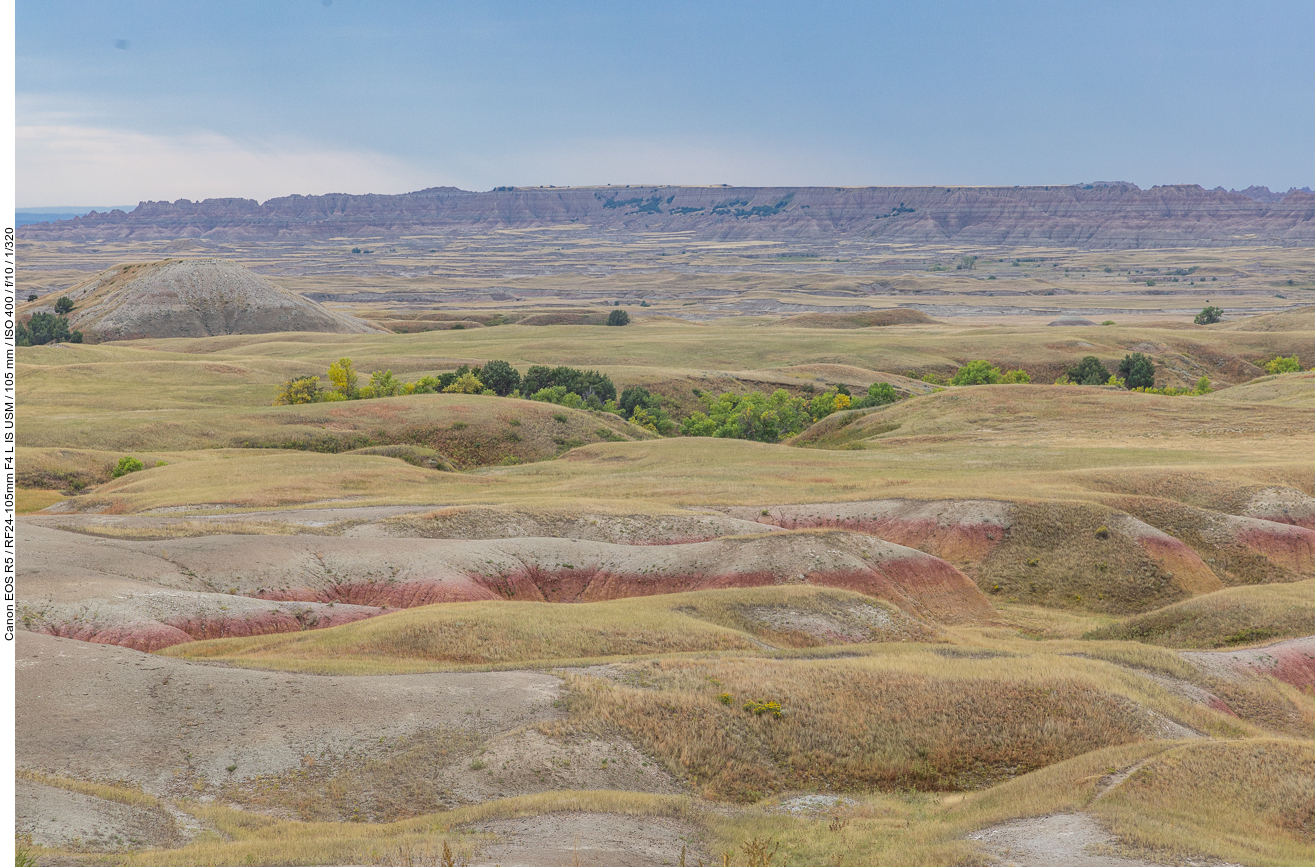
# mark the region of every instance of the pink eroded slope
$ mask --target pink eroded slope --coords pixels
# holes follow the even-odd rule
[[[474,574],[454,579],[437,578],[371,583],[339,584],[320,590],[265,591],[260,598],[309,601],[338,601],[403,609],[439,602],[460,602],[498,599],[560,603],[592,602],[702,590],[799,584],[843,588],[885,599],[914,614],[950,623],[987,615],[991,607],[974,583],[951,565],[933,556],[910,550],[898,557],[887,557],[864,568],[816,570],[798,576],[778,570],[697,571],[689,569],[640,573],[598,567],[548,568],[532,565],[490,576]]]
[[[1263,647],[1243,649],[1184,653],[1184,657],[1210,671],[1224,670],[1242,674],[1257,674],[1273,676],[1279,680],[1307,691],[1315,690],[1315,635],[1277,642]]]

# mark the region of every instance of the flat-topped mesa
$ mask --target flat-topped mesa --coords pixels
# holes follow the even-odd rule
[[[436,231],[529,228],[571,224],[602,230],[691,232],[699,238],[731,240],[764,239],[824,242],[839,235],[891,243],[951,243],[982,246],[1049,245],[1094,249],[1280,245],[1315,246],[1315,194],[1299,190],[1259,199],[1242,192],[1204,189],[1197,185],[1158,186],[1147,190],[1121,183],[1034,187],[788,187],[652,186],[560,188],[505,188],[479,193],[444,187],[397,195],[357,195],[287,196],[260,203],[242,199],[142,203],[130,212],[93,213],[76,219],[21,227],[20,236],[36,240],[143,240],[189,238],[261,240],[274,238],[387,237]]]
[[[280,332],[362,333],[379,330],[364,321],[336,311],[277,286],[243,266],[220,258],[200,259],[168,259],[152,263],[119,265],[61,292],[53,293],[20,308],[20,313],[50,312],[58,299],[67,297],[74,305],[69,328],[83,331],[92,341],[171,337],[193,337]]]

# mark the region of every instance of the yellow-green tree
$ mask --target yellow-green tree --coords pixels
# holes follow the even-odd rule
[[[329,366],[327,375],[335,390],[345,398],[350,399],[356,396],[358,379],[358,375],[354,368],[351,359],[343,357]]]

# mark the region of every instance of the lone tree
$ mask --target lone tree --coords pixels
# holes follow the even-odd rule
[[[630,319],[629,315],[626,311],[619,309],[613,309],[609,314],[606,324],[609,326],[624,326],[630,324]]]
[[[69,313],[73,310],[75,305],[71,299],[67,297],[61,297],[56,302],[54,306],[55,312],[61,315],[65,315]]]
[[[1154,386],[1154,363],[1149,357],[1139,351],[1126,356],[1120,363],[1118,369],[1119,378],[1124,380],[1126,389],[1149,388]]]
[[[1224,310],[1216,306],[1207,306],[1198,314],[1194,318],[1194,323],[1200,325],[1206,325],[1218,323],[1222,320]]]

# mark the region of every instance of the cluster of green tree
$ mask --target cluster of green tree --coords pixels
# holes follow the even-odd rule
[[[601,372],[567,367],[530,366],[523,375],[505,361],[493,360],[481,367],[463,366],[454,371],[403,383],[388,370],[374,371],[363,385],[351,360],[343,357],[329,366],[324,386],[318,376],[297,377],[282,383],[275,403],[285,405],[376,398],[441,392],[515,397],[616,414],[641,427],[663,435],[719,436],[777,442],[840,410],[884,406],[902,398],[889,383],[875,383],[857,400],[843,384],[807,399],[779,390],[769,396],[757,391],[744,396],[700,394],[708,411],[696,412],[678,426],[662,406],[662,398],[642,386],[630,386],[619,394],[610,378]]]
[[[704,393],[699,395],[706,405],[706,412],[695,411],[681,423],[680,432],[687,436],[707,436],[743,439],[774,443],[800,432],[813,422],[808,403],[803,398],[791,396],[785,389],[779,389],[769,396],[756,390],[745,395],[724,393],[717,397]]]
[[[1207,306],[1198,314],[1194,318],[1194,323],[1200,325],[1205,325],[1214,324],[1222,321],[1224,311],[1220,308],[1216,306]]]
[[[666,435],[675,433],[676,425],[662,407],[660,397],[639,386],[628,388],[618,398],[616,388],[610,377],[597,371],[567,367],[530,366],[523,376],[507,361],[493,360],[481,367],[465,365],[453,371],[406,382],[397,379],[390,370],[374,371],[363,385],[351,359],[341,358],[327,369],[327,388],[316,375],[291,379],[282,384],[274,403],[286,405],[390,397],[415,394],[452,393],[519,397],[575,408],[585,408],[617,414],[644,428]]]
[[[40,312],[32,315],[26,323],[18,320],[15,331],[15,341],[17,346],[30,346],[61,342],[82,343],[85,335],[79,330],[70,330],[66,316],[75,308],[72,300],[67,297],[60,297],[55,304],[55,314]]]
[[[811,424],[839,411],[880,406],[896,402],[900,395],[887,383],[876,383],[870,386],[866,395],[856,400],[845,385],[835,386],[809,399],[792,396],[782,388],[769,395],[756,391],[743,395],[724,393],[716,397],[706,393],[699,393],[707,411],[695,411],[680,424],[680,432],[687,436],[708,436],[744,439],[774,443],[801,432]]]
[[[563,389],[563,393],[574,393],[581,399],[582,405],[589,405],[593,408],[601,408],[607,401],[616,399],[617,394],[615,386],[609,377],[597,371],[585,371],[565,366],[551,368],[541,365],[535,365],[528,368],[518,384],[518,390],[524,396],[534,399],[537,393],[546,389]]]
[[[1266,363],[1265,367],[1266,373],[1272,375],[1299,372],[1303,371],[1298,357],[1295,353],[1290,357],[1279,356]]]
[[[1078,385],[1108,385],[1121,387],[1131,390],[1143,391],[1154,388],[1154,362],[1147,356],[1139,351],[1125,356],[1118,366],[1116,375],[1111,373],[1107,367],[1095,356],[1086,356],[1075,366],[1068,368],[1064,374],[1055,381],[1057,385],[1073,384]]]

